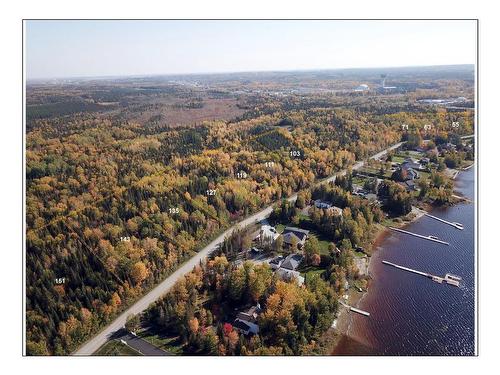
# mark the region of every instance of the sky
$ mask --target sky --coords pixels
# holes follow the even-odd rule
[[[258,71],[267,71],[416,66],[459,64],[474,64],[476,57],[476,21],[262,21],[184,21],[178,20],[150,21],[25,21],[25,57],[27,79],[175,74]]]

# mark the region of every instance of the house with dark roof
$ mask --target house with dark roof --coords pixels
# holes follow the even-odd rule
[[[304,244],[303,243],[299,237],[294,233],[293,232],[289,232],[289,233],[282,234],[283,238],[283,243],[288,246],[297,245],[297,247],[299,247]]]
[[[291,254],[286,257],[282,263],[280,268],[282,268],[294,271],[299,267],[303,259],[303,256],[299,254]]]
[[[405,164],[403,163],[400,168],[406,172],[407,180],[411,180],[418,179],[420,176],[418,172],[413,168],[411,167],[409,163],[407,164]]]
[[[456,145],[452,143],[448,142],[449,143],[443,144],[438,146],[438,149],[442,151],[444,150],[451,151],[455,151],[456,149]]]
[[[410,180],[418,179],[420,176],[418,172],[411,168],[410,167],[407,171],[407,176],[408,176]]]
[[[419,170],[423,169],[421,164],[417,161],[409,157],[408,157],[401,163],[401,167],[405,169],[410,169]]]
[[[245,335],[256,334],[259,332],[259,326],[256,324],[245,321],[238,319],[237,319],[233,322],[233,326],[236,330]]]
[[[314,203],[315,207],[319,208],[326,209],[330,208],[332,205],[331,203],[318,199],[314,201]]]
[[[233,327],[244,335],[257,334],[259,333],[259,327],[257,322],[258,316],[262,310],[259,303],[257,305],[250,307],[248,310],[239,312],[233,324]]]
[[[272,270],[276,270],[276,269],[280,268],[283,262],[284,258],[282,255],[280,255],[276,257],[269,261],[269,264]]]
[[[289,246],[293,245],[295,243],[299,248],[303,246],[305,242],[308,237],[309,231],[307,230],[302,229],[294,227],[285,227],[285,228],[282,234],[283,238],[283,243]]]
[[[257,321],[258,316],[262,310],[259,304],[256,305],[251,307],[248,310],[244,311],[240,311],[237,315],[237,319],[238,319],[254,323]]]

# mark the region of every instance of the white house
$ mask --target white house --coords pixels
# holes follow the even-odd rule
[[[260,229],[259,238],[257,238],[261,241],[269,241],[274,242],[279,236],[275,228],[269,225],[262,225]]]

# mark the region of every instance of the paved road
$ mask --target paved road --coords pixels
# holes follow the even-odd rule
[[[128,309],[116,318],[111,324],[72,354],[77,355],[90,355],[94,352],[108,340],[113,333],[121,328],[125,325],[127,317],[131,315],[140,313],[147,309],[149,305],[158,299],[163,295],[174,285],[177,280],[189,272],[202,260],[208,256],[223,241],[225,237],[231,234],[235,228],[234,226],[224,232],[185,263],[181,267],[159,284],[153,289]],[[272,205],[242,221],[237,225],[244,227],[259,221],[269,216],[272,211]]]
[[[212,252],[216,249],[219,244],[223,242],[224,238],[231,234],[236,227],[244,227],[267,218],[272,211],[273,204],[228,229],[195,255],[172,274],[120,315],[108,326],[73,353],[75,355],[90,355],[99,349],[113,334],[124,326],[128,316],[138,314],[146,310],[150,304],[154,302],[166,293],[175,283],[180,278],[189,272]],[[373,159],[379,158],[389,151],[401,147],[402,141],[371,157]],[[364,164],[364,160],[353,165],[353,169],[360,169]],[[332,176],[320,182],[321,184],[336,180],[335,176]],[[287,199],[294,202],[297,198],[297,193]],[[341,175],[347,172],[343,171],[336,174]]]
[[[400,147],[404,142],[400,142],[370,157],[370,159],[379,159],[390,151],[394,150]],[[347,174],[347,170],[343,170],[328,178],[318,183],[321,184],[331,182],[335,180],[336,176],[339,176]],[[365,161],[359,161],[353,165],[352,169],[355,170],[359,169],[363,167],[365,163]]]
[[[168,356],[172,354],[165,351],[153,345],[147,341],[143,339],[133,335],[127,332],[117,338],[124,341],[127,345],[141,354],[148,356]]]

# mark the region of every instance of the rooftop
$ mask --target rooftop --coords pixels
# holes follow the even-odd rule
[[[285,227],[284,232],[283,230],[283,235],[285,235],[288,233],[292,233],[302,242],[309,233],[309,230],[305,230],[300,228],[294,227]]]
[[[292,254],[288,256],[287,256],[283,262],[281,266],[281,268],[285,268],[286,269],[295,271],[298,267],[302,261],[303,257],[299,254]]]

